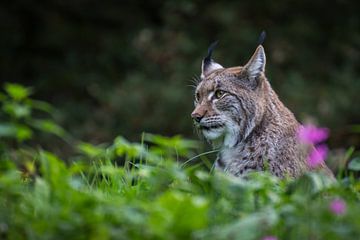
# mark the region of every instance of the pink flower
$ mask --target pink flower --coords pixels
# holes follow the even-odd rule
[[[329,135],[329,130],[326,128],[317,128],[316,126],[312,125],[301,125],[298,130],[298,135],[299,139],[305,143],[310,144],[316,144],[323,141],[327,139]]]
[[[346,211],[346,205],[345,201],[344,201],[341,199],[336,199],[334,200],[330,203],[329,207],[331,211],[332,212],[336,215],[343,215]]]
[[[327,155],[328,151],[328,149],[326,145],[325,144],[321,144],[321,145],[316,146],[313,150],[309,155],[307,159],[307,162],[309,166],[313,168],[316,167],[322,163],[323,163]]]
[[[266,236],[261,240],[277,240],[277,237],[273,236]]]

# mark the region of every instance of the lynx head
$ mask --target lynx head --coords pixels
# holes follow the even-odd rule
[[[201,73],[201,80],[197,86],[195,92],[195,108],[191,115],[194,121],[195,126],[199,129],[207,140],[220,142],[225,146],[232,147],[246,138],[256,125],[260,123],[264,113],[265,98],[267,90],[269,86],[265,76],[265,67],[266,59],[263,46],[259,45],[250,59],[244,66],[226,68],[213,61],[211,54],[215,44],[213,44],[209,49],[207,58],[206,56],[202,62]]]

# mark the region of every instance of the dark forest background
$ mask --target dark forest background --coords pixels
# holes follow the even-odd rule
[[[118,134],[137,141],[143,131],[165,135],[180,134],[187,137],[195,138],[190,115],[193,105],[192,77],[199,75],[201,61],[212,41],[219,40],[219,44],[213,57],[224,66],[243,65],[249,58],[255,49],[260,32],[266,29],[267,35],[264,45],[267,56],[267,76],[283,102],[292,110],[300,121],[306,121],[310,119],[320,125],[331,128],[330,147],[360,146],[359,126],[360,120],[360,22],[358,1],[285,1],[203,1],[172,1],[56,1],[13,0],[0,2],[0,81],[20,83],[34,88],[34,98],[51,102],[58,110],[56,116],[57,121],[76,137],[95,143],[111,141]],[[55,142],[46,142],[54,147],[62,147]]]

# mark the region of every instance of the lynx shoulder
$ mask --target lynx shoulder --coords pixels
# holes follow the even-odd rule
[[[268,81],[265,74],[266,55],[263,46],[259,45],[250,59],[244,66],[239,66],[226,68],[215,62],[211,57],[213,46],[209,48],[208,56],[204,58],[201,68],[201,78],[196,88],[195,95],[195,108],[191,115],[195,125],[207,140],[220,149],[215,165],[217,168],[236,176],[241,176],[250,171],[261,171],[268,170],[274,175],[281,177],[298,177],[307,171],[311,170],[305,162],[310,148],[304,147],[297,138],[297,131],[299,124],[290,110],[281,102]],[[324,171],[329,175],[333,175],[324,163],[316,169]]]

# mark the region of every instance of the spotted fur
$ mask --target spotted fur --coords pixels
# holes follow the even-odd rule
[[[290,110],[284,106],[270,85],[265,75],[265,67],[266,59],[263,46],[259,45],[254,54],[245,66],[225,68],[212,60],[206,59],[202,64],[201,80],[195,90],[195,108],[192,114],[196,127],[201,131],[205,138],[215,146],[221,148],[215,164],[217,168],[236,176],[242,176],[251,171],[261,171],[268,170],[274,175],[281,177],[297,177],[310,170],[306,163],[309,147],[302,146],[297,137],[297,131],[299,124]],[[328,174],[333,175],[324,163],[319,168]]]

